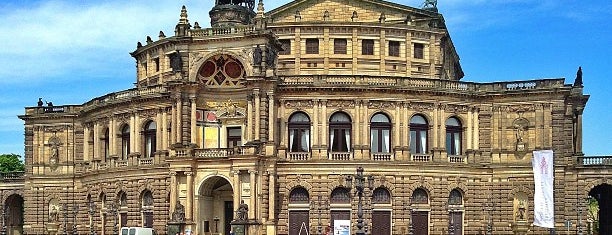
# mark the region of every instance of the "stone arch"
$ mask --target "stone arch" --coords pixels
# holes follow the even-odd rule
[[[467,201],[467,197],[466,196],[468,193],[468,189],[467,185],[463,182],[458,182],[460,183],[454,182],[447,185],[447,195],[450,194],[451,191],[455,189],[459,189],[463,195],[464,199],[462,200]]]
[[[418,183],[413,183],[408,186],[409,195],[413,195],[411,194],[418,188],[422,188],[426,190],[430,197],[434,194],[434,187],[430,184],[427,182],[416,182]]]
[[[519,193],[525,193],[529,198],[533,198],[534,196],[534,190],[524,185],[520,185],[520,186],[513,187],[511,191],[508,193],[507,198],[508,201],[514,200],[515,196]],[[588,195],[588,192],[587,193]]]
[[[373,116],[380,113],[385,115],[388,119],[389,117],[389,121],[393,127],[395,116],[392,114],[387,110],[382,109],[378,108],[379,109],[372,110],[372,112],[368,113],[368,125],[372,124],[371,123],[371,120]]]
[[[204,193],[203,190],[209,191],[208,190],[209,185],[213,184],[213,185],[219,181],[219,179],[215,180],[214,179],[214,178],[218,178],[223,179],[235,190],[236,186],[232,184],[232,180],[227,176],[222,174],[215,173],[217,174],[210,174],[204,177],[199,181],[197,185],[198,189],[197,191],[200,196]],[[210,181],[213,180],[215,181]]]
[[[350,119],[351,123],[353,123],[355,119],[354,115],[348,110],[346,110],[338,108],[338,109],[331,110],[328,114],[326,114],[326,121],[329,126],[330,120],[330,119],[334,114],[339,113],[343,113],[347,115]]]
[[[288,199],[290,192],[294,189],[298,187],[302,187],[306,189],[309,193],[310,195],[312,191],[313,193],[313,188],[311,184],[303,180],[299,180],[301,181],[292,181],[288,183],[285,187],[285,195],[287,195],[287,199]]]
[[[407,120],[406,119],[408,127],[410,124],[410,120],[415,116],[419,115],[423,117],[427,122],[428,126],[432,127],[433,123],[433,117],[427,113],[426,112],[418,111],[414,111],[413,113],[409,114],[409,116]]]
[[[596,187],[596,186],[605,184],[612,185],[612,179],[606,178],[601,178],[599,179],[595,179],[587,182],[582,192],[579,192],[583,198],[587,198],[589,195],[590,191]]]
[[[375,188],[381,187],[387,189],[391,195],[393,201],[393,195],[397,195],[396,189],[394,185],[387,181],[375,181],[374,185],[372,186]]]

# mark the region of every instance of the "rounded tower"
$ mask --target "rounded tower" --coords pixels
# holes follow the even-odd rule
[[[239,25],[247,25],[252,23],[252,20],[255,16],[254,8],[255,4],[255,0],[216,0],[215,5],[209,13],[211,20],[211,27],[225,27]]]

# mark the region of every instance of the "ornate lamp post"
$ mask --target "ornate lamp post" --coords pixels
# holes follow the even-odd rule
[[[118,217],[117,219],[118,211],[118,207],[117,203],[110,203],[109,207],[109,211],[112,216],[114,217],[114,223],[113,230],[115,234],[118,234]]]
[[[453,214],[454,210],[450,204],[450,203],[447,202],[447,209],[449,213],[449,228],[448,226],[449,235],[454,235],[455,230],[454,225],[454,218]]]
[[[353,176],[346,176],[346,181],[348,188],[352,190],[352,182],[354,176],[355,184],[355,188],[356,192],[355,192],[358,196],[357,226],[358,230],[357,229],[356,235],[365,235],[365,231],[363,230],[364,226],[363,211],[363,204],[362,200],[364,192],[366,180],[367,177],[367,181],[368,185],[367,186],[371,191],[373,182],[373,176],[369,176],[365,177],[363,174],[364,169],[360,166],[356,169],[357,173]]]
[[[93,222],[96,209],[96,206],[94,202],[90,202],[88,206],[89,212],[88,210],[91,219],[90,220],[90,233],[91,235],[95,235],[96,234],[94,230],[93,224],[94,224]]]
[[[6,235],[6,210],[7,210],[5,205],[2,205],[2,228],[1,233],[2,235]]]

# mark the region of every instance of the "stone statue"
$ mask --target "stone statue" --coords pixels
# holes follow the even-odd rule
[[[517,143],[523,143],[523,137],[525,129],[521,124],[516,124],[514,125],[516,138],[517,139]]]
[[[51,151],[50,162],[52,164],[56,164],[58,160],[59,150],[58,151],[58,146],[57,144],[53,144],[51,147]]]
[[[49,213],[49,222],[58,222],[59,211],[57,206],[52,204]]]
[[[43,104],[42,98],[39,98],[37,104],[38,108],[39,107],[43,106],[44,102]]]
[[[424,7],[422,8],[437,8],[437,0],[425,0]]]
[[[177,199],[175,210],[172,215],[172,220],[176,222],[184,222],[185,220],[185,209],[183,205]]]
[[[518,210],[516,215],[517,219],[517,220],[522,221],[526,220],[526,213],[525,202],[523,200],[519,200],[518,206]]]
[[[177,50],[176,53],[171,54],[170,57],[170,65],[172,69],[173,72],[181,72],[182,70],[182,66],[183,64],[182,59],[179,52]]]
[[[257,45],[254,50],[253,55],[253,60],[254,66],[260,66],[262,61],[262,50],[260,46],[258,45]]]
[[[244,200],[241,200],[241,202],[236,212],[236,216],[235,220],[240,221],[246,221],[248,216],[248,206],[245,202],[244,204]]]

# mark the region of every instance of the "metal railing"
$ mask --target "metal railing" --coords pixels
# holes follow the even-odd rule
[[[1,181],[5,182],[14,181],[20,181],[24,180],[25,174],[25,172],[23,171],[14,171],[10,172],[2,172],[0,173],[0,177]]]

